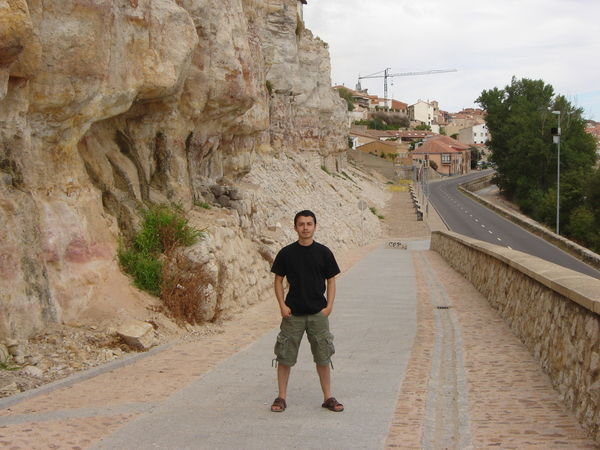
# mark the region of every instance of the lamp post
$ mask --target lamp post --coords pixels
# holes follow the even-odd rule
[[[558,121],[558,125],[556,133],[553,139],[557,146],[557,188],[556,211],[556,234],[560,234],[560,215],[559,211],[560,205],[560,140],[561,132],[560,123],[560,119],[561,111],[552,111],[552,115],[553,114],[557,115]]]

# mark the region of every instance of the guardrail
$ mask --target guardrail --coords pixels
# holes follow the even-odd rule
[[[418,221],[422,221],[424,216],[424,211],[423,207],[420,202],[418,196],[416,192],[413,184],[411,183],[409,186],[409,191],[415,208],[417,219]]]

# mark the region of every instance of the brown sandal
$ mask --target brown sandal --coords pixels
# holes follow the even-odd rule
[[[287,406],[285,399],[278,397],[277,397],[271,406],[271,411],[274,412],[284,412]]]
[[[344,406],[335,399],[334,397],[329,397],[322,405],[322,407],[334,412],[341,412],[344,410]]]

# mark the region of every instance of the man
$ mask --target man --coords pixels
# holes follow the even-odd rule
[[[304,210],[296,214],[294,221],[294,228],[298,235],[298,240],[280,250],[276,257],[271,270],[275,275],[274,286],[275,294],[280,308],[282,319],[279,333],[275,346],[275,352],[277,361],[278,395],[271,407],[272,412],[282,412],[287,408],[286,399],[288,382],[291,368],[296,362],[299,347],[305,330],[309,341],[324,397],[323,407],[335,412],[341,412],[345,408],[331,394],[330,368],[331,358],[334,352],[333,337],[329,330],[329,322],[328,318],[332,311],[336,291],[335,276],[341,272],[334,256],[330,249],[314,240],[317,223],[315,215],[312,211]],[[284,301],[283,280],[285,276],[288,280],[289,291]]]

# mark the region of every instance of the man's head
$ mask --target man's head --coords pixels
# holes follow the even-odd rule
[[[308,210],[302,210],[295,215],[294,220],[294,226],[296,226],[299,218],[302,217],[312,217],[313,219],[313,223],[316,225],[317,222],[315,214],[312,211]]]
[[[312,243],[315,230],[316,230],[316,218],[315,214],[311,211],[307,210],[303,210],[296,214],[294,221],[294,230],[298,233],[299,241],[302,245],[308,245]]]

